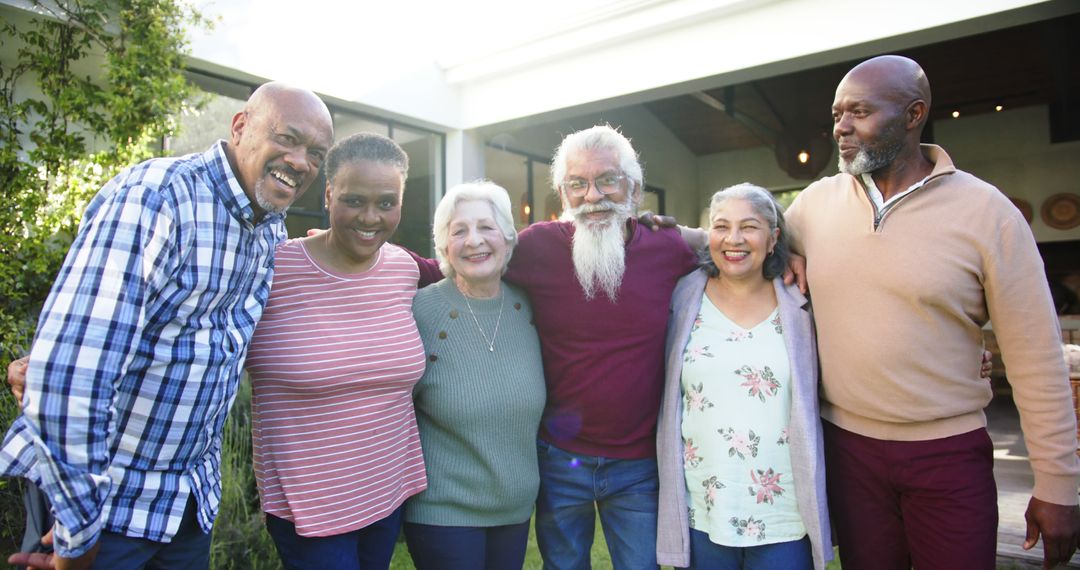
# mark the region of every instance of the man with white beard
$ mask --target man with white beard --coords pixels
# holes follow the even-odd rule
[[[545,568],[587,568],[598,509],[614,568],[656,568],[657,476],[655,457],[655,430],[664,372],[664,343],[670,296],[679,278],[696,267],[697,257],[674,229],[653,231],[641,226],[633,216],[643,194],[643,172],[629,140],[609,126],[598,126],[566,136],[552,161],[552,184],[563,200],[564,213],[562,221],[536,223],[521,232],[506,278],[529,293],[542,346],[548,397],[538,442],[541,483],[537,504],[536,533]]]

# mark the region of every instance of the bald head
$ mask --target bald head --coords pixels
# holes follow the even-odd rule
[[[314,93],[309,90],[296,87],[283,82],[273,81],[264,84],[257,88],[249,98],[244,107],[244,112],[251,113],[260,113],[283,107],[287,108],[292,113],[300,113],[311,114],[313,118],[317,117],[322,119],[327,126],[332,125],[331,117],[328,109],[321,99]]]
[[[250,199],[257,218],[268,212],[280,213],[307,190],[316,177],[333,139],[332,118],[326,105],[311,91],[294,87],[280,82],[270,82],[259,87],[250,97],[242,111],[233,117],[230,140],[226,152],[238,182]]]
[[[857,65],[848,72],[841,82],[838,91],[847,83],[852,82],[858,83],[879,95],[905,105],[915,100],[923,100],[928,110],[931,102],[930,86],[925,73],[919,64],[910,58],[894,55],[884,55],[867,60]]]

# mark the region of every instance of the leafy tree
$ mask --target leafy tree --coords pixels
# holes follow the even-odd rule
[[[152,144],[176,131],[176,118],[197,92],[183,75],[187,27],[208,25],[203,16],[179,0],[36,0],[32,11],[3,18],[0,28],[0,146],[0,184],[5,198],[0,201],[0,373],[5,376],[7,362],[29,348],[38,314],[76,230],[87,200],[118,171],[152,155]],[[0,481],[0,552],[9,552],[22,523],[21,505],[16,486]],[[0,426],[9,426],[18,410],[13,398],[0,397]]]

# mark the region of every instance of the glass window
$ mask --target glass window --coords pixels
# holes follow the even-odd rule
[[[665,190],[646,184],[644,189],[644,193],[642,197],[642,202],[639,208],[639,212],[647,211],[662,215],[666,214],[665,207]]]
[[[239,99],[211,92],[199,93],[182,111],[179,120],[179,127],[177,135],[166,139],[164,153],[169,156],[179,156],[197,152],[203,152],[219,139],[228,139],[230,135],[230,126],[234,115],[243,109],[246,99]]]
[[[519,230],[529,225],[529,215],[531,208],[528,195],[529,183],[529,159],[519,154],[491,147],[485,147],[485,174],[487,178],[506,189],[509,195],[513,210],[515,226]]]
[[[557,192],[553,189],[550,177],[550,167],[547,163],[532,159],[533,195],[533,222],[558,220],[562,210],[561,200]]]
[[[389,125],[385,122],[379,122],[368,118],[352,115],[345,112],[333,112],[335,134],[335,140],[341,140],[351,135],[362,132],[371,132],[385,136],[389,136]]]
[[[401,223],[392,241],[422,255],[434,255],[434,250],[431,236],[434,207],[444,185],[443,172],[444,140],[442,135],[417,130],[392,124],[391,136],[405,151],[409,157],[409,172],[403,199]]]

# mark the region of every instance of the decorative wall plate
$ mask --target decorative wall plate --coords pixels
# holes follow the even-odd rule
[[[1030,203],[1026,200],[1019,198],[1009,197],[1010,200],[1022,214],[1026,221],[1030,224],[1033,219],[1033,209]]]
[[[1046,224],[1053,228],[1063,230],[1074,228],[1080,225],[1080,195],[1073,193],[1060,193],[1047,198],[1044,202],[1041,209],[1041,217]]]

